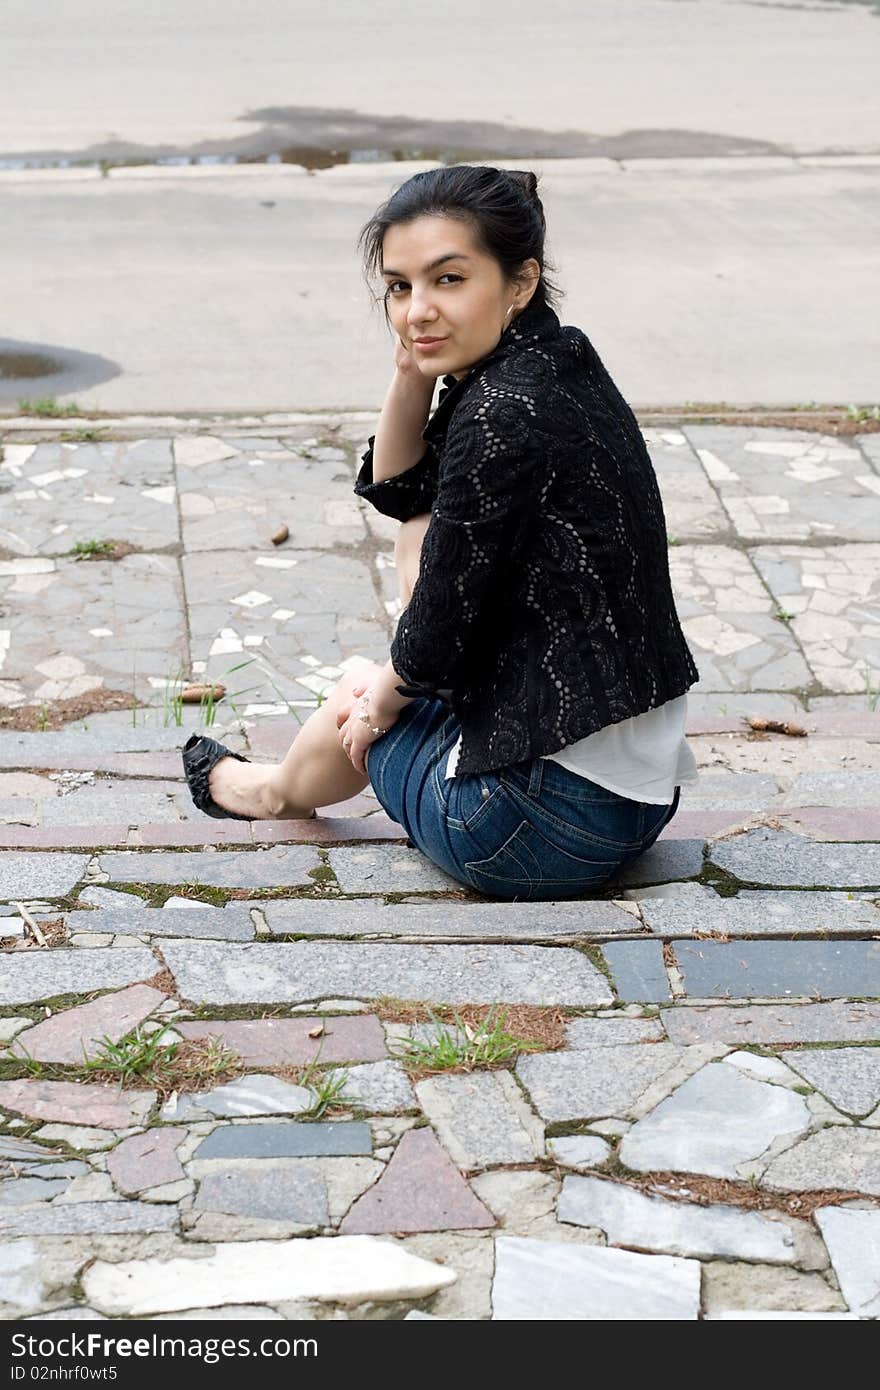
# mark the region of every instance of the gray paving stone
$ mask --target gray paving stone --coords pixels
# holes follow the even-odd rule
[[[568,1048],[577,1050],[598,1046],[615,1046],[619,1044],[644,1043],[664,1038],[664,1031],[660,1020],[612,1016],[606,1019],[600,1017],[580,1018],[569,1021],[566,1026],[566,1043]]]
[[[81,724],[63,729],[40,732],[6,731],[0,733],[0,764],[30,767],[55,766],[55,760],[78,759],[104,753],[134,753],[178,750],[185,740],[182,735],[185,731],[173,723],[163,727],[160,721],[148,724],[145,720],[133,726],[130,713],[124,713],[125,723],[108,722],[104,716],[89,715],[86,728]]]
[[[393,1113],[417,1109],[417,1100],[410,1081],[402,1065],[394,1060],[383,1060],[354,1066],[347,1069],[345,1083],[341,1096],[343,1103],[355,1103],[374,1114]]]
[[[799,995],[880,997],[880,941],[739,941],[732,943],[684,940],[676,944],[676,957],[684,978],[685,990],[692,998],[724,997],[763,998]]]
[[[580,1170],[587,1170],[600,1166],[606,1162],[612,1153],[611,1146],[603,1139],[596,1135],[555,1136],[546,1141],[546,1151],[549,1158],[565,1167]]]
[[[348,893],[367,893],[460,891],[462,885],[435,865],[418,850],[396,845],[371,845],[367,846],[349,846],[329,850],[328,858],[342,891]]]
[[[146,911],[108,908],[101,911],[75,911],[64,915],[70,933],[90,932],[105,933],[138,933],[142,935],[244,941],[253,939],[256,929],[245,904],[234,902],[222,908],[207,906],[204,912],[180,908],[150,909]]]
[[[13,1206],[48,1201],[66,1190],[69,1184],[64,1178],[46,1179],[28,1176],[23,1178],[0,1181],[0,1206],[7,1205]]]
[[[742,890],[734,896],[726,898],[712,893],[712,898],[695,901],[672,899],[642,899],[640,906],[645,923],[654,932],[665,937],[687,936],[696,933],[719,932],[727,936],[833,934],[860,931],[880,931],[880,912],[873,902],[840,892],[778,892],[759,890]]]
[[[880,845],[817,842],[791,833],[759,828],[725,841],[713,842],[709,854],[711,862],[744,883],[767,884],[794,887],[856,888],[880,885]]]
[[[812,1117],[803,1097],[777,1085],[760,1082],[723,1063],[709,1063],[658,1104],[650,1114],[637,1121],[622,1138],[619,1151],[620,1162],[638,1171],[665,1170],[692,1172],[735,1179],[742,1176],[737,1167],[761,1155],[778,1137],[806,1132]]]
[[[880,1131],[856,1126],[831,1125],[802,1140],[773,1160],[761,1176],[763,1186],[785,1190],[812,1190],[826,1188],[841,1188],[878,1196],[880,1192]]]
[[[180,784],[142,779],[113,780],[106,778],[98,782],[77,787],[62,796],[44,800],[41,821],[45,827],[74,826],[116,826],[128,828],[145,823],[176,823],[178,818],[172,797],[181,792]]]
[[[36,1235],[117,1234],[173,1230],[177,1221],[177,1213],[174,1208],[156,1204],[116,1200],[110,1201],[34,1205],[20,1208],[7,1208],[0,1210],[0,1233],[7,1238]]]
[[[270,900],[259,904],[270,930],[277,934],[390,937],[468,938],[515,940],[562,939],[569,936],[632,934],[641,930],[638,918],[608,900],[512,903],[492,902],[427,901],[420,903],[384,903],[359,900],[314,902],[301,900]]]
[[[697,782],[682,785],[680,807],[682,811],[709,810],[736,810],[751,813],[770,805],[778,794],[779,788],[775,779],[759,773],[737,772],[713,774],[701,772]]]
[[[209,1116],[224,1117],[242,1117],[285,1114],[303,1114],[314,1106],[316,1097],[308,1088],[292,1084],[270,1074],[250,1074],[211,1090],[190,1094],[178,1095],[174,1101],[163,1107],[163,1119],[182,1120]]]
[[[0,900],[27,900],[39,897],[55,898],[64,896],[72,890],[83,876],[89,861],[89,855],[50,852],[30,853],[16,851],[0,851]]]
[[[500,1235],[496,1241],[496,1268],[492,1290],[493,1320],[697,1320],[699,1312],[700,1286],[700,1262],[662,1255],[648,1255],[608,1248]]]
[[[331,992],[351,997],[377,998],[383,995],[451,1004],[513,1002],[544,1004],[600,1005],[614,1002],[604,976],[579,952],[570,949],[520,945],[423,945],[310,942],[240,946],[235,944],[171,941],[162,950],[183,997],[207,1003],[294,1002],[324,998]]]
[[[643,1044],[630,1043],[621,1046],[585,1047],[579,1051],[536,1054],[522,1058],[517,1062],[516,1071],[540,1116],[547,1122],[583,1120],[601,1117],[624,1117],[652,1084],[676,1066],[681,1056],[680,1050],[667,1043]]]
[[[880,772],[848,768],[843,771],[816,771],[801,773],[795,777],[791,787],[779,801],[779,807],[849,807],[862,808],[880,806]]]
[[[307,1227],[329,1227],[330,1221],[326,1184],[320,1172],[306,1162],[275,1164],[259,1170],[234,1168],[205,1174],[201,1179],[193,1209],[275,1221],[290,1222]]]
[[[211,1132],[194,1152],[193,1158],[200,1161],[210,1159],[310,1157],[324,1155],[368,1155],[372,1153],[371,1133],[368,1125],[359,1121],[335,1121],[331,1122],[297,1122],[270,1124],[255,1123],[222,1125]]]
[[[0,973],[0,1004],[26,1003],[68,994],[85,994],[97,990],[118,988],[146,980],[157,972],[158,963],[147,948],[99,948],[86,952],[73,948],[59,948],[45,952],[23,952],[4,957],[3,969]]]
[[[309,871],[318,867],[321,862],[314,847],[306,845],[274,846],[264,851],[162,852],[111,851],[100,856],[99,867],[108,873],[112,882],[135,882],[169,884],[196,884],[219,887],[238,888],[314,886],[315,880],[309,877]]]
[[[418,1100],[452,1160],[461,1168],[472,1170],[504,1163],[530,1163],[543,1154],[544,1144],[543,1126],[528,1106],[511,1073],[505,1069],[459,1075],[430,1077],[416,1084]]]
[[[671,882],[699,877],[703,869],[704,840],[661,840],[639,857],[626,866],[603,886],[612,889]]]
[[[585,1176],[565,1177],[558,1205],[559,1221],[602,1230],[613,1246],[632,1246],[661,1253],[702,1258],[715,1257],[792,1264],[797,1256],[792,1231],[786,1225],[755,1212],[717,1204],[705,1207],[641,1193],[621,1183]]]
[[[785,1062],[818,1090],[838,1109],[855,1116],[864,1116],[880,1103],[880,1048],[872,1047],[790,1049],[785,1052]]]
[[[841,1000],[813,1004],[726,1006],[716,1005],[701,1006],[681,1004],[661,1011],[662,1022],[672,1042],[684,1045],[706,1042],[752,1043],[857,1041],[880,1040],[880,1003]]]
[[[880,1210],[861,1210],[830,1206],[817,1208],[815,1219],[827,1246],[834,1270],[847,1303],[853,1313],[865,1318],[877,1318],[880,1314]]]
[[[609,943],[603,946],[603,953],[612,975],[617,998],[624,1001],[665,1002],[672,998],[671,988],[664,964],[662,943],[658,941],[627,941]]]

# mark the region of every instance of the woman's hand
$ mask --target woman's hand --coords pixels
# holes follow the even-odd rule
[[[366,758],[367,748],[382,735],[373,732],[374,727],[386,732],[399,717],[399,711],[393,711],[382,707],[380,694],[374,687],[364,684],[354,687],[352,701],[342,705],[337,713],[337,725],[341,745],[355,768],[362,774],[367,775]],[[366,710],[370,722],[366,724],[360,716],[364,707],[361,699],[366,695]]]
[[[428,383],[433,394],[434,381],[430,378],[425,378],[420,371],[413,352],[404,342],[399,335],[396,335],[395,348],[395,365],[398,375],[408,382]]]

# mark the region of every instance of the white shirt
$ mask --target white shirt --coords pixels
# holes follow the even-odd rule
[[[626,798],[650,804],[671,804],[676,786],[698,779],[697,765],[684,733],[688,696],[682,695],[642,714],[612,724],[545,757]],[[462,740],[460,736],[447,758],[445,777],[454,777]]]

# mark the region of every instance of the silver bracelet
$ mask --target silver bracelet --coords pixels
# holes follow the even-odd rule
[[[372,733],[377,736],[385,734],[389,730],[373,727],[370,723],[370,719],[367,710],[367,696],[360,697],[359,703],[361,711],[358,716],[359,720],[367,725]]]

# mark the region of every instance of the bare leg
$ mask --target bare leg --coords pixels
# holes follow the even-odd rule
[[[253,764],[225,757],[212,769],[209,780],[210,795],[220,806],[235,813],[267,819],[298,819],[312,816],[316,807],[332,805],[356,795],[368,784],[369,778],[356,770],[340,743],[336,718],[341,704],[352,705],[354,688],[370,681],[382,668],[376,664],[365,662],[345,675],[303,725],[283,760],[276,764]]]
[[[369,777],[356,770],[341,745],[336,719],[340,708],[352,705],[354,688],[370,682],[382,667],[366,661],[345,675],[322,704],[303,725],[283,760],[276,764],[252,764],[225,757],[210,771],[209,790],[216,804],[236,814],[256,816],[262,819],[295,819],[311,817],[318,806],[330,806],[354,796],[368,785]],[[422,541],[431,516],[424,513],[402,524],[394,551],[401,602],[407,605],[418,575]]]

